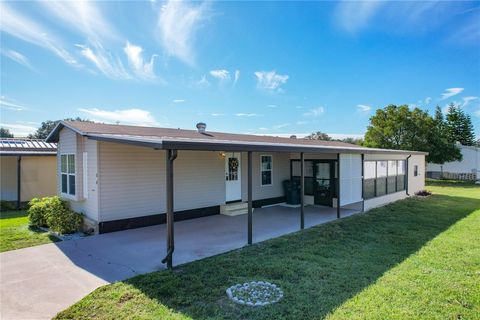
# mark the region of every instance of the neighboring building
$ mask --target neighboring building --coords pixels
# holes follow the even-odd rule
[[[19,206],[35,197],[53,196],[57,194],[56,167],[56,143],[47,143],[43,140],[20,138],[0,138],[0,168],[1,196],[0,200],[10,201],[14,202]]]
[[[57,172],[58,182],[58,194],[71,203],[72,209],[84,213],[89,224],[101,233],[168,222],[170,214],[178,220],[226,212],[232,201],[235,211],[244,208],[251,218],[251,211],[247,204],[256,207],[285,202],[283,181],[301,178],[300,161],[303,155],[305,170],[304,204],[335,207],[339,201],[342,207],[357,205],[360,211],[383,205],[406,197],[424,188],[425,152],[420,152],[366,148],[341,142],[222,133],[206,131],[205,124],[197,124],[198,130],[186,130],[103,124],[84,122],[60,122],[46,140],[50,142],[58,142]]]
[[[430,163],[427,164],[427,178],[439,179],[442,178],[446,179],[463,180],[471,180],[473,181],[480,180],[480,148],[473,146],[465,146],[459,145],[463,157],[462,161],[448,162],[442,165]]]

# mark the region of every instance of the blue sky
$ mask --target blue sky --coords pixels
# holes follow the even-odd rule
[[[369,117],[378,109],[388,104],[408,104],[432,111],[437,104],[443,108],[452,101],[459,104],[473,119],[476,132],[480,136],[480,1],[462,2],[391,2],[383,1],[355,2],[118,2],[9,2],[1,1],[1,35],[1,124],[20,136],[31,132],[44,120],[78,116],[103,122],[187,128],[193,129],[198,120],[207,122],[207,130],[267,134],[299,134],[319,131],[342,135],[357,135],[365,132]]]

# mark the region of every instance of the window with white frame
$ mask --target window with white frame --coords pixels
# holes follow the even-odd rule
[[[405,160],[379,160],[375,161],[364,161],[364,199],[368,199],[381,196],[387,194],[405,190],[405,176],[406,172],[405,164]]]
[[[267,186],[272,185],[272,156],[270,155],[262,155],[261,158],[260,171],[261,169],[261,185],[263,186]]]
[[[75,175],[76,171],[75,164],[75,154],[61,154],[61,192],[65,194],[72,195],[76,195],[75,184],[76,177]]]

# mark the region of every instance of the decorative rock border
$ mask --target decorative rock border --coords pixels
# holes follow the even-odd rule
[[[238,304],[249,306],[264,306],[270,304],[276,303],[283,298],[283,291],[279,287],[274,284],[268,282],[260,281],[252,281],[241,284],[237,284],[228,288],[226,292],[229,298],[234,302]]]

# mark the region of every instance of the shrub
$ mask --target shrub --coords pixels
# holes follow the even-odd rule
[[[61,210],[52,212],[47,215],[47,223],[50,229],[61,234],[73,233],[79,230],[80,227],[83,220],[82,215],[73,211],[65,207]]]
[[[417,192],[414,194],[417,196],[428,196],[432,194],[432,193],[426,190],[421,190]]]
[[[62,200],[57,196],[52,197],[46,197],[41,199],[35,198],[30,201],[29,205],[30,207],[28,211],[31,226],[48,226],[52,231],[64,234],[76,232],[79,228],[82,222],[82,215],[70,210],[66,202]]]
[[[29,219],[31,225],[35,227],[47,227],[46,217],[47,207],[47,203],[46,198],[41,199],[37,198],[33,198],[29,203],[28,215]]]
[[[16,207],[12,202],[4,200],[1,200],[0,203],[0,211],[8,211],[15,210],[16,208]]]

